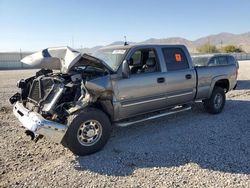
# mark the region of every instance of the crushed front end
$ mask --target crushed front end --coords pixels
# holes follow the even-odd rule
[[[67,126],[53,121],[48,120],[44,118],[39,114],[35,112],[33,112],[25,108],[21,102],[17,102],[14,106],[13,110],[14,114],[18,119],[23,126],[27,129],[26,133],[32,137],[32,139],[37,140],[42,135],[51,140],[57,143],[61,142],[67,130]]]
[[[98,108],[102,106],[112,116],[112,108],[108,108],[111,104],[111,102],[106,102],[111,100],[112,94],[110,78],[111,68],[105,64],[102,60],[87,54],[82,54],[68,47],[61,47],[57,48],[48,48],[36,53],[30,55],[21,60],[25,65],[25,67],[36,68],[42,68],[35,75],[29,78],[18,81],[17,85],[21,92],[15,94],[9,99],[10,103],[14,105],[13,112],[20,122],[22,126],[26,128],[26,134],[31,136],[35,141],[44,136],[45,137],[57,143],[61,143],[67,135],[65,134],[68,132],[70,124],[70,118],[89,106]]]
[[[26,133],[36,140],[43,136],[50,140],[57,143],[61,142],[68,128],[67,123],[67,117],[71,114],[87,106],[90,101],[90,97],[84,85],[83,74],[76,71],[68,74],[54,73],[50,70],[42,69],[36,73],[36,76],[18,81],[17,85],[21,90],[21,92],[16,94],[10,98],[10,102],[14,105],[13,110],[14,114],[18,119],[23,127],[27,129]]]

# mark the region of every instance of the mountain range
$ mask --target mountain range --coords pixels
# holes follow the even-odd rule
[[[240,47],[246,52],[250,53],[250,32],[245,33],[241,34],[235,34],[223,32],[218,34],[206,36],[206,37],[199,38],[196,40],[189,40],[184,38],[178,37],[162,38],[156,39],[158,38],[151,38],[141,42],[137,42],[137,44],[146,44],[144,43],[151,44],[156,44],[154,43],[161,44],[182,44],[186,45],[190,52],[195,53],[193,52],[197,52],[197,47],[198,47],[206,43],[217,46],[219,48],[220,48],[226,45],[235,45]],[[80,49],[81,52],[90,53],[94,52],[95,51],[104,46],[96,46],[92,48],[86,48]],[[108,46],[113,45],[123,45],[125,41],[117,41],[108,45]],[[130,44],[135,44],[135,42],[127,42]]]

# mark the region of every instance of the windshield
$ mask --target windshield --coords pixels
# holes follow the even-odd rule
[[[122,60],[123,60],[126,53],[127,49],[123,49],[119,48],[120,49],[102,49],[98,50],[91,55],[93,56],[100,59],[106,63],[114,72],[117,71],[117,70],[120,65]]]
[[[208,61],[210,57],[197,57],[199,56],[191,58],[193,59],[193,64],[196,66],[207,66],[208,62]]]

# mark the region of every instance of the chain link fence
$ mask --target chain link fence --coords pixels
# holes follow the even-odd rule
[[[250,53],[234,53],[232,54],[237,60],[241,61],[239,60],[250,60]]]
[[[22,58],[26,56],[31,54],[32,53],[24,52],[26,53],[18,52],[20,53],[16,52],[12,53],[12,52],[10,53],[0,53],[0,68],[1,70],[10,69],[22,69],[27,68],[21,61]]]

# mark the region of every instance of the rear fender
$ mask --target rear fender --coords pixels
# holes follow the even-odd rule
[[[226,80],[228,83],[228,88],[223,88],[228,90],[230,88],[229,85],[230,84],[226,75],[222,75],[217,77],[216,77],[212,79],[211,86],[209,92],[209,97],[207,98],[210,98],[214,89],[214,88],[216,84],[217,83],[221,80]]]

